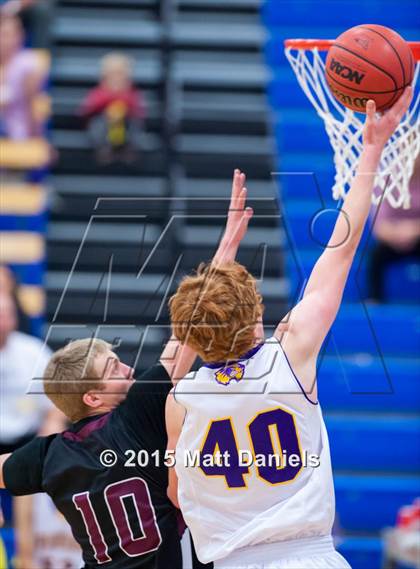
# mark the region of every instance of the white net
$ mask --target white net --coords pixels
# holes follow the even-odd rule
[[[362,146],[362,137],[364,117],[343,106],[333,97],[325,78],[325,52],[315,47],[289,47],[285,49],[286,56],[290,63],[304,92],[325,124],[325,128],[334,151],[335,181],[332,191],[334,199],[344,198],[354,176]],[[415,160],[420,150],[420,123],[419,118],[420,94],[417,88],[411,107],[388,142],[382,154],[380,168],[375,180],[376,191],[372,197],[372,203],[377,204],[382,200],[382,192],[392,207],[410,208],[409,182],[413,171]],[[417,62],[413,84],[416,84],[420,70],[420,63]]]

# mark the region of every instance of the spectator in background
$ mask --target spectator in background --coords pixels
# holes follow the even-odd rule
[[[22,332],[17,331],[18,321],[18,314],[15,298],[8,287],[12,281],[8,280],[6,271],[2,269],[0,284],[0,437],[0,452],[11,452],[23,445],[34,437],[40,429],[56,432],[62,428],[62,416],[41,391],[42,382],[37,383],[36,395],[27,393],[32,378],[41,378],[51,353],[40,340]],[[10,522],[11,516],[10,495],[4,490],[0,491],[3,500],[5,518]]]
[[[390,264],[409,257],[414,257],[420,260],[420,153],[416,160],[409,187],[411,196],[411,205],[409,209],[393,208],[385,199],[381,204],[374,223],[373,232],[377,240],[368,263],[368,296],[370,300],[377,302],[384,302],[384,277],[386,269]]]
[[[29,38],[31,47],[42,49],[50,49],[50,28],[52,13],[54,6],[54,0],[9,0],[5,1],[0,0],[1,11],[0,13],[1,17],[6,16],[19,16],[23,22],[26,34]]]
[[[70,527],[64,517],[56,508],[50,497],[44,493],[33,495],[14,497],[14,511],[16,556],[14,560],[14,569],[78,569],[83,566],[82,552],[80,547],[72,535]],[[56,425],[44,424],[37,435],[44,436],[63,431],[67,428],[68,422],[64,414],[58,412]]]
[[[140,150],[142,129],[145,111],[142,93],[133,86],[132,69],[133,65],[131,59],[123,54],[115,53],[110,53],[101,60],[101,81],[99,85],[88,93],[80,108],[80,114],[87,121],[89,133],[98,161],[102,163],[108,163],[118,158],[128,162],[133,162]]]
[[[31,50],[24,49],[24,34],[20,20],[13,16],[2,16],[0,20],[0,127],[1,135],[16,140],[21,140],[38,136],[42,133],[43,124],[35,111],[35,103],[42,90],[45,79],[45,71],[36,54]]]
[[[33,495],[14,497],[14,515],[16,535],[15,539],[16,545],[16,556],[14,560],[14,569],[79,569],[84,566],[81,549],[73,537],[69,525],[63,516],[56,508],[50,497],[45,492]]]
[[[46,435],[64,430],[66,423],[65,416],[51,405],[46,396],[35,389],[39,394],[26,394],[32,377],[41,378],[51,353],[39,339],[17,331],[18,319],[16,284],[13,274],[8,267],[0,266],[0,418],[0,449],[8,452],[22,446],[37,434]],[[57,568],[78,569],[82,564],[81,551],[71,534],[68,524],[54,506],[50,498],[45,495],[17,497],[13,501],[17,556],[14,565],[17,569],[32,569]],[[4,568],[0,560],[0,569]]]
[[[4,265],[0,265],[0,295],[4,294],[12,296],[15,304],[17,317],[17,327],[20,332],[31,334],[31,325],[30,320],[23,308],[19,299],[19,286],[11,269]]]
[[[51,404],[43,393],[31,394],[27,393],[32,377],[41,378],[51,353],[49,349],[44,346],[41,340],[17,331],[17,311],[13,296],[1,291],[0,296],[0,387],[1,391],[0,406],[0,453],[11,452],[26,443],[36,435],[42,425],[48,419],[50,424],[49,428],[54,429],[54,425],[57,415]]]

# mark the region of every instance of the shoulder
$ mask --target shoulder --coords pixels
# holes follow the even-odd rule
[[[187,380],[191,380],[194,379],[200,370],[203,369],[204,366],[197,371],[192,371],[185,375],[182,379],[181,381]]]
[[[58,437],[54,434],[46,437],[36,437],[22,447],[13,452],[3,465],[3,475],[5,486],[13,495],[22,495],[36,493],[42,491],[42,477],[44,462],[50,446],[53,441]]]
[[[26,346],[40,349],[44,344],[39,338],[30,335],[19,331],[16,331],[11,334],[12,341],[19,345],[24,345]]]
[[[154,383],[168,385],[167,393],[169,391],[172,385],[171,379],[165,366],[160,362],[158,362],[141,373],[138,377],[137,382],[143,383]]]
[[[124,421],[134,421],[137,425],[142,421],[151,421],[152,423],[160,419],[164,414],[166,398],[172,387],[172,382],[164,366],[158,363],[148,369],[136,378],[135,382],[130,388],[126,398],[118,406],[114,412],[118,416]]]
[[[19,71],[23,71],[24,72],[34,70],[38,67],[38,59],[37,54],[33,50],[27,49],[22,49],[15,57],[13,63],[15,69]]]
[[[32,354],[32,357],[39,358],[43,360],[50,359],[52,352],[45,342],[36,337],[17,331],[12,333],[10,340],[12,345],[15,349],[22,350],[27,354]]]
[[[88,92],[88,96],[105,96],[109,94],[108,91],[104,85],[98,84],[90,90]]]

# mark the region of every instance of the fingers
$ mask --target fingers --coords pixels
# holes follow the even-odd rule
[[[245,220],[246,224],[247,226],[254,213],[253,209],[251,207],[247,207],[244,211],[243,218]]]
[[[374,100],[371,99],[367,102],[366,106],[366,110],[367,120],[369,121],[373,121],[376,111],[376,105]]]
[[[241,233],[241,239],[247,230],[248,226],[248,225],[254,213],[253,209],[251,207],[247,207],[243,212],[240,224],[237,230]]]
[[[410,105],[413,95],[413,90],[411,86],[407,86],[404,92],[398,100],[391,109],[391,111],[395,118],[399,122],[407,111]]]
[[[369,144],[373,142],[373,132],[375,123],[375,119],[376,105],[374,101],[370,99],[366,105],[366,117],[364,131],[364,139],[365,143],[369,143]]]
[[[232,205],[233,205],[234,200],[236,200],[239,196],[242,189],[244,185],[246,177],[245,176],[239,169],[235,169],[233,177],[232,194],[231,198],[232,202],[231,206]]]
[[[240,211],[244,210],[247,197],[247,188],[243,187],[239,195],[237,202],[237,207],[236,209]]]
[[[235,210],[243,209],[246,198],[246,194],[244,199],[242,193],[244,189],[244,185],[246,180],[246,175],[237,168],[234,172],[233,180],[231,201],[229,210]]]

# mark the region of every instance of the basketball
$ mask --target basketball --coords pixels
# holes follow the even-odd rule
[[[381,112],[391,107],[401,95],[406,87],[412,83],[414,72],[414,60],[410,47],[400,35],[391,29],[384,26],[369,24],[365,24],[350,28],[338,37],[329,51],[326,63],[326,79],[330,89],[335,98],[346,107],[358,112],[365,112],[366,103],[370,98],[375,101],[377,110]]]

